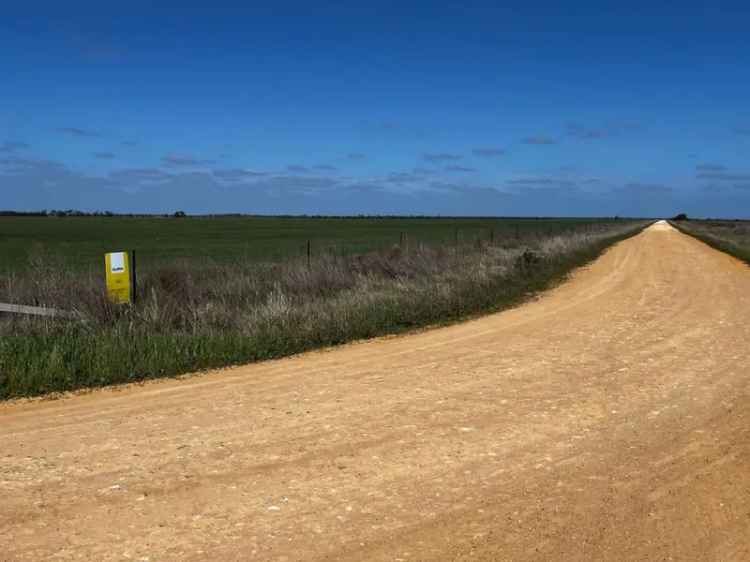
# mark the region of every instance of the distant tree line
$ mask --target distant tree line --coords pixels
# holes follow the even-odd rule
[[[157,218],[180,217],[186,216],[185,212],[179,211],[171,215],[167,214],[128,213],[114,213],[110,211],[94,211],[88,212],[75,209],[60,210],[52,209],[53,210],[25,211],[0,210],[0,216],[37,217],[153,217]]]
[[[445,219],[449,220],[466,219],[489,220],[493,219],[530,220],[546,220],[551,217],[533,216],[503,216],[499,215],[475,216],[431,215],[360,214],[350,215],[302,214],[280,214],[276,215],[244,213],[216,213],[188,215],[185,211],[179,210],[172,213],[116,213],[109,211],[83,211],[75,209],[57,209],[45,210],[27,211],[0,210],[0,216],[39,217],[119,217],[142,218],[184,218],[189,216],[195,218],[279,218],[302,219],[358,219],[381,220],[400,220],[404,219],[423,220]],[[559,217],[563,219],[578,220],[582,219],[599,220],[603,219],[614,220],[633,220],[629,217],[612,216],[608,217]]]

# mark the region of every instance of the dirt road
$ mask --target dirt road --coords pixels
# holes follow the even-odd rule
[[[750,268],[662,224],[618,245],[557,289],[520,308],[451,327],[187,378],[49,401],[0,404],[0,560],[722,560],[750,560]]]

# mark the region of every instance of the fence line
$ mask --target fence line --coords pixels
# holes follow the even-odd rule
[[[0,313],[3,312],[19,314],[55,317],[75,317],[78,315],[72,312],[58,310],[53,308],[32,306],[4,303],[0,303]]]

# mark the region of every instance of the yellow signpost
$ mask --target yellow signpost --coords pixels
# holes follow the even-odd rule
[[[105,254],[106,280],[107,295],[110,301],[116,304],[129,304],[133,302],[135,291],[135,271],[134,262],[128,252],[113,252]]]

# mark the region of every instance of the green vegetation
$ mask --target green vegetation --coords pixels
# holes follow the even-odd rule
[[[750,264],[750,221],[728,220],[685,220],[678,222],[671,221],[672,225],[680,230],[701,240],[713,247],[736,257]]]
[[[188,259],[196,263],[210,261],[221,263],[276,261],[305,255],[308,239],[314,254],[335,253],[347,255],[392,247],[405,236],[412,248],[419,244],[453,244],[458,233],[459,242],[474,242],[477,238],[488,239],[493,235],[496,242],[508,246],[516,244],[518,238],[557,234],[599,222],[592,219],[480,219],[398,218],[295,218],[230,216],[221,218],[195,217],[17,216],[0,216],[0,271],[19,270],[28,266],[29,256],[43,252],[57,257],[68,268],[102,270],[104,253],[119,250],[136,250],[140,269],[162,267],[168,263]]]
[[[466,236],[445,244],[416,244],[412,230],[402,246],[385,241],[407,225],[433,232],[433,241],[456,230],[453,224],[431,219],[384,219],[390,231],[375,220],[319,219],[328,236],[337,233],[333,225],[344,225],[352,232],[380,232],[383,248],[365,253],[329,252],[315,255],[308,266],[306,258],[290,258],[276,262],[235,259],[226,261],[170,260],[141,272],[136,306],[113,307],[105,300],[100,271],[87,271],[68,266],[67,258],[81,255],[74,247],[57,245],[72,237],[58,232],[57,242],[49,231],[45,233],[50,253],[36,253],[21,270],[0,274],[0,302],[47,305],[80,313],[82,321],[7,315],[0,318],[0,398],[28,396],[142,380],[282,356],[325,346],[457,320],[481,313],[506,308],[562,280],[569,271],[597,257],[609,245],[639,231],[646,224],[629,221],[524,221],[519,234],[500,221],[455,221],[475,227],[477,233],[497,225],[495,240]],[[232,226],[254,224],[277,225],[276,239],[292,240],[290,248],[306,237],[311,219],[231,219],[200,219],[180,218],[176,223],[187,225],[185,235],[203,228],[211,230],[223,248],[229,249]],[[84,245],[88,252],[102,252],[102,240],[113,234],[98,232],[99,222],[90,222]],[[119,217],[111,228],[119,227],[136,236],[133,224]],[[74,222],[76,235],[84,237],[86,222]],[[290,237],[293,227],[302,223],[307,229]],[[145,219],[132,219],[145,226],[160,232]],[[64,254],[53,248],[66,247]]]

